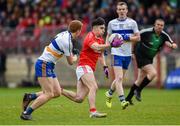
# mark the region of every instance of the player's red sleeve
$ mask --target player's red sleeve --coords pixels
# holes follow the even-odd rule
[[[89,47],[94,43],[96,42],[93,36],[91,34],[88,38],[88,45]]]

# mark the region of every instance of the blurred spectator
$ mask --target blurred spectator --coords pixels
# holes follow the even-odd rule
[[[7,87],[6,77],[5,73],[6,75],[6,59],[7,57],[5,52],[1,46],[0,47],[0,86],[5,87]]]

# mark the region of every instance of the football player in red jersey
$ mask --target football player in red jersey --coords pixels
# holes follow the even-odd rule
[[[93,117],[106,117],[107,114],[105,113],[101,113],[96,110],[95,102],[96,97],[96,93],[98,88],[94,74],[95,69],[98,59],[100,59],[103,66],[106,66],[103,53],[106,48],[110,47],[110,45],[108,42],[106,45],[102,37],[105,32],[105,23],[104,19],[100,17],[92,21],[92,31],[89,32],[86,36],[83,43],[83,47],[81,52],[78,64],[76,71],[77,79],[78,79],[77,86],[77,90],[76,92],[70,91],[63,89],[62,94],[71,100],[78,103],[82,103],[86,96],[88,95],[88,98],[90,110],[90,115],[91,119]]]

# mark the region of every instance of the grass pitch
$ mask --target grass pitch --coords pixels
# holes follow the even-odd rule
[[[24,121],[19,118],[21,111],[21,107],[22,97],[25,92],[32,92],[39,91],[39,88],[26,88],[10,89],[0,88],[0,125],[60,125],[136,125],[180,125],[180,90],[169,90],[147,89],[147,88],[143,91],[142,98],[142,102],[137,102],[134,98],[133,100],[135,104],[134,106],[130,106],[126,109],[122,111],[120,104],[116,95],[114,95],[113,101],[113,105],[111,109],[108,109],[105,104],[105,98],[104,94],[106,90],[104,89],[99,89],[97,96],[97,109],[103,112],[107,112],[108,114],[107,118],[92,118],[94,119],[89,118],[88,106],[87,99],[82,103],[80,104],[69,101],[68,99],[62,96],[62,97],[52,100],[43,106],[33,113],[33,121]],[[126,94],[129,90],[125,90]]]

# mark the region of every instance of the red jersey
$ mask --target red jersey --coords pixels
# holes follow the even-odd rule
[[[99,44],[104,44],[104,41],[102,37],[98,37],[98,39],[93,32],[89,32],[86,36],[83,43],[83,47],[81,53],[80,52],[80,57],[79,61],[78,66],[83,65],[88,65],[93,69],[91,70],[95,71],[96,64],[98,59],[101,55],[101,51],[95,51],[90,47],[93,43],[97,42]]]

